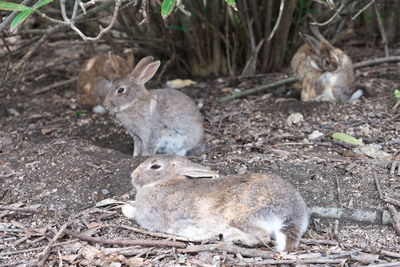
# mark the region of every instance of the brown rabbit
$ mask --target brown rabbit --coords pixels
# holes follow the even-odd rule
[[[355,99],[361,96],[359,91],[353,95],[354,72],[351,59],[341,50],[332,46],[321,34],[316,26],[312,25],[309,28],[315,37],[305,34],[300,34],[306,43],[298,49],[291,62],[291,67],[296,77],[300,79],[302,83],[301,100],[306,101],[316,100],[334,102],[346,102],[351,99]]]
[[[276,251],[292,251],[297,248],[301,237],[308,225],[308,211],[305,201],[291,184],[276,175],[266,174],[254,174],[236,175],[221,177],[207,167],[194,163],[185,158],[177,156],[156,156],[148,159],[136,168],[131,175],[133,185],[136,189],[135,206],[125,206],[124,214],[132,218],[142,227],[151,231],[156,231],[183,236],[198,241],[209,240],[218,237],[225,242],[240,242],[249,246],[268,243],[271,237],[276,240]]]
[[[128,52],[126,60],[110,51],[107,56],[105,55],[97,55],[87,60],[81,68],[77,83],[77,90],[76,90],[78,102],[86,107],[93,108],[93,111],[99,113],[104,113],[105,109],[102,106],[105,97],[107,93],[104,86],[101,85],[104,79],[111,80],[123,77],[132,71],[134,60],[132,51]]]

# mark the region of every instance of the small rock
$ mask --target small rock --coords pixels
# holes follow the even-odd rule
[[[312,132],[308,137],[310,140],[316,139],[324,135],[324,134],[317,130],[316,130]]]
[[[106,189],[102,189],[101,192],[103,195],[106,195],[110,193],[110,191]]]
[[[371,158],[375,159],[386,160],[391,160],[391,155],[383,151],[379,150],[380,148],[380,146],[375,144],[369,144],[361,146],[355,148],[354,151],[354,152],[358,154],[362,154],[366,155]]]
[[[20,114],[17,110],[13,108],[9,108],[8,110],[7,108],[7,112],[12,115],[16,117],[20,116]]]
[[[285,124],[290,127],[295,124],[297,125],[304,121],[304,118],[302,114],[300,113],[294,113],[290,115],[289,116],[286,120],[286,122]]]

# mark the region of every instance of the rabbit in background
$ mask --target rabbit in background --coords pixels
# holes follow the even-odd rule
[[[315,100],[319,101],[340,102],[342,103],[362,97],[362,90],[353,91],[353,84],[355,80],[353,66],[350,57],[341,50],[332,46],[321,34],[316,26],[310,24],[310,29],[315,37],[305,34],[300,34],[306,43],[301,46],[295,54],[291,62],[292,69],[296,77],[302,81],[301,101],[310,101]]]
[[[112,80],[118,78],[124,77],[132,71],[134,58],[132,50],[126,54],[128,58],[124,59],[110,51],[107,55],[97,55],[87,60],[80,69],[79,77],[78,77],[76,93],[78,102],[84,106],[93,109],[94,112],[99,113],[105,113],[106,111],[102,105],[107,92],[106,88],[102,85],[103,79]]]
[[[132,218],[142,227],[151,231],[157,231],[186,237],[196,241],[212,240],[216,238],[226,242],[238,242],[247,246],[264,245],[269,242],[270,238],[275,239],[277,252],[292,251],[298,247],[300,238],[308,226],[308,213],[306,203],[292,185],[276,175],[264,174],[251,174],[220,177],[207,167],[194,163],[185,158],[177,156],[155,156],[146,160],[131,173],[132,183],[136,189],[135,207],[128,205],[124,206],[123,211],[126,216]]]
[[[188,153],[194,153],[199,152],[203,138],[204,133],[203,124],[203,118],[199,110],[193,100],[183,93],[174,89],[162,89],[146,90],[145,83],[153,77],[160,65],[160,61],[154,61],[151,56],[141,59],[130,74],[122,78],[110,81],[102,78],[101,85],[103,90],[108,92],[105,98],[104,105],[108,111],[116,117],[122,124],[133,138],[134,144],[133,156],[144,155],[167,154],[174,154],[184,156]]]

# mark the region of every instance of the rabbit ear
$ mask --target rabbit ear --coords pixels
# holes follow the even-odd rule
[[[144,67],[138,76],[136,76],[138,83],[143,85],[144,84],[153,77],[160,65],[160,61],[155,61],[151,63]]]
[[[147,66],[147,65],[153,61],[153,57],[152,56],[148,56],[146,57],[141,59],[137,64],[130,74],[130,75],[138,77],[141,72],[142,72],[143,68]]]
[[[130,50],[127,54],[127,66],[129,70],[129,72],[133,70],[134,62],[134,54],[133,50]]]
[[[313,37],[309,35],[303,33],[299,33],[301,38],[303,39],[305,43],[309,45],[314,51],[318,51],[321,47],[321,42],[316,39]]]
[[[124,67],[124,63],[122,58],[110,51],[109,50],[108,56],[111,67],[113,68],[116,73],[120,73],[121,71]]]
[[[219,175],[215,172],[214,172],[207,167],[188,161],[183,165],[181,170],[179,170],[179,174],[187,176],[191,178],[217,178]]]

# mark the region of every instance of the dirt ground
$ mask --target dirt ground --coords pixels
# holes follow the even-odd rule
[[[225,251],[212,245],[187,243],[189,247],[181,249],[164,246],[120,246],[82,240],[69,234],[60,237],[53,246],[45,266],[55,266],[62,262],[64,266],[219,266],[277,264],[303,266],[357,266],[393,262],[400,261],[400,240],[390,222],[387,204],[380,199],[374,178],[378,179],[385,196],[400,199],[400,176],[389,174],[389,167],[400,147],[400,107],[394,108],[396,100],[392,92],[400,87],[400,66],[394,62],[358,69],[356,87],[366,90],[367,96],[352,103],[340,104],[302,102],[293,95],[279,95],[267,92],[224,103],[217,102],[219,97],[284,78],[284,72],[244,78],[195,79],[198,84],[181,89],[197,102],[205,118],[206,136],[204,152],[199,156],[192,159],[224,174],[262,172],[278,174],[293,183],[305,199],[312,211],[323,210],[326,214],[313,214],[299,251],[286,255],[272,255],[267,248],[229,248]],[[0,266],[35,266],[43,251],[63,223],[68,222],[68,230],[103,239],[158,239],[136,229],[137,225],[123,216],[120,210],[121,203],[134,199],[134,191],[128,176],[145,158],[132,158],[133,142],[122,127],[107,114],[101,115],[83,111],[76,102],[74,83],[41,92],[48,85],[77,76],[79,67],[90,54],[79,44],[72,45],[61,42],[54,42],[47,45],[26,64],[25,74],[15,88],[3,88],[0,92]],[[344,132],[362,140],[365,144],[377,144],[382,153],[375,157],[356,153],[356,148],[331,139],[332,132]],[[353,61],[357,62],[381,56],[382,52],[376,49],[351,48]],[[298,112],[304,117],[301,122],[290,124],[288,117]],[[311,134],[316,131],[323,133],[321,137],[313,139]],[[149,89],[165,84],[149,83]],[[39,212],[29,212],[19,208],[33,208]],[[335,219],[327,213],[329,210],[339,216]],[[161,80],[181,78],[170,75]]]

